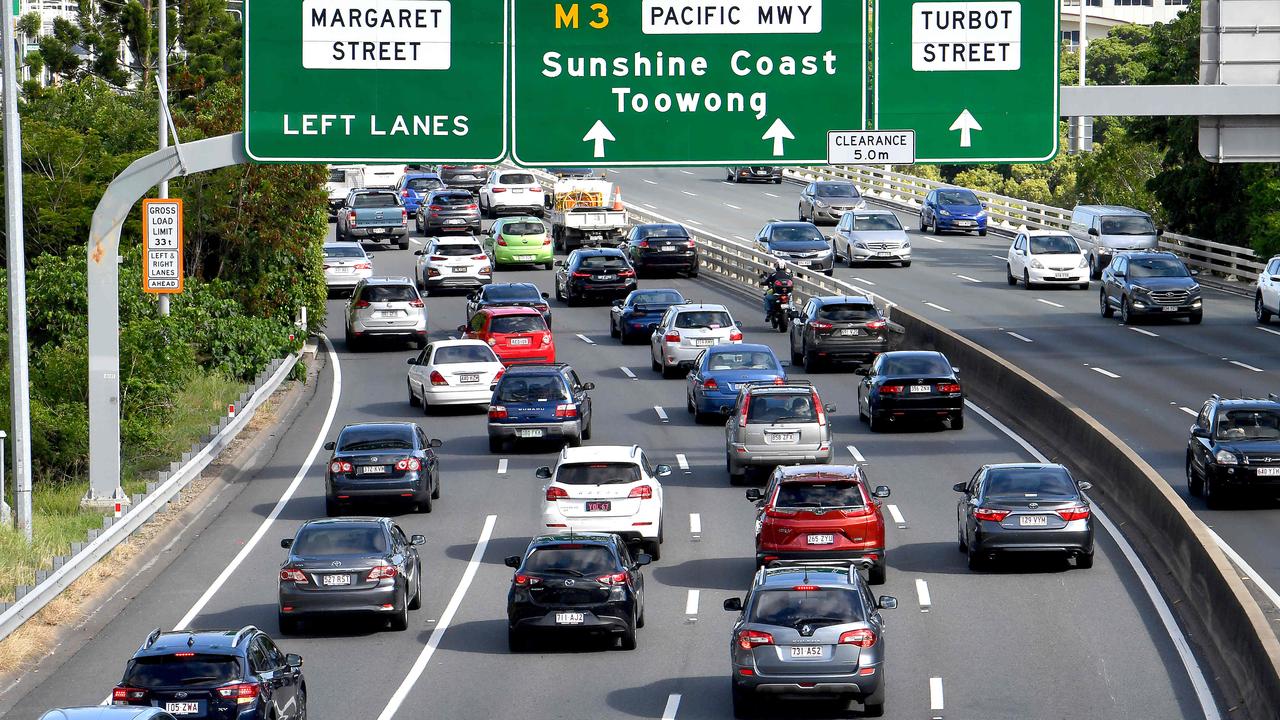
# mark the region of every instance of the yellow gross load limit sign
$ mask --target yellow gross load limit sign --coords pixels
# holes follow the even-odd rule
[[[178,198],[143,199],[143,288],[145,292],[155,294],[177,294],[183,292],[183,211],[182,200]]]

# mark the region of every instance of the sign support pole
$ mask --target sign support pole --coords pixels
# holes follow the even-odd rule
[[[159,150],[163,151],[168,147],[167,106],[167,50],[168,46],[167,29],[167,0],[159,0],[158,36],[159,54],[158,60],[157,85],[159,97],[158,116],[158,126]],[[160,294],[158,300],[159,315],[167,317],[170,313],[170,298],[168,294]],[[167,179],[159,183],[158,198],[169,198]],[[143,262],[148,262],[144,257]]]

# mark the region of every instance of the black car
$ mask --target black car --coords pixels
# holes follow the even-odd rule
[[[1215,394],[1205,403],[1190,430],[1186,455],[1186,472],[1189,494],[1203,497],[1210,508],[1222,507],[1229,493],[1255,489],[1275,493],[1280,487],[1280,397],[1272,393],[1268,399],[1225,399]]]
[[[637,272],[656,271],[684,272],[691,278],[697,278],[699,263],[697,246],[684,226],[674,223],[653,223],[633,226],[620,246]]]
[[[325,509],[328,516],[337,515],[356,501],[371,500],[403,501],[419,512],[432,512],[434,500],[440,497],[440,484],[438,460],[434,450],[443,444],[437,439],[431,439],[414,423],[392,422],[388,423],[358,423],[345,426],[336,440],[325,443],[324,448],[333,452],[327,468]]]
[[[291,550],[279,573],[278,598],[278,617],[281,634],[295,634],[301,620],[319,616],[356,613],[386,617],[394,630],[408,629],[408,611],[421,607],[421,564],[416,546],[426,542],[424,535],[406,536],[402,529],[388,518],[353,517],[347,518],[312,520],[303,524],[293,538],[281,539],[281,547]]]
[[[1192,324],[1199,324],[1202,320],[1203,305],[1200,287],[1194,277],[1199,271],[1189,271],[1180,259],[1171,252],[1125,252],[1114,257],[1101,275],[1100,310],[1102,316],[1110,318],[1118,309],[1122,323],[1129,324],[1141,317],[1185,317]]]
[[[555,289],[556,299],[571,305],[579,301],[603,298],[608,299],[621,298],[636,288],[636,272],[622,251],[614,248],[580,248],[571,252],[565,261],[556,261]]]
[[[834,267],[834,253],[830,243],[814,224],[807,222],[770,222],[759,231],[755,240],[755,249],[811,270],[822,272],[828,276],[832,275]]]
[[[726,181],[734,183],[752,181],[772,182],[780,185],[783,179],[782,168],[778,166],[731,166],[726,169]]]
[[[158,627],[150,633],[128,662],[122,680],[112,691],[112,705],[157,706],[176,717],[198,717],[211,720],[304,720],[307,716],[307,690],[300,655],[284,653],[264,632],[252,625],[236,630],[182,631],[162,632]]]
[[[506,557],[505,564],[515,570],[508,598],[508,638],[511,651],[524,650],[529,634],[536,632],[574,631],[618,636],[623,650],[634,650],[637,644],[636,631],[644,625],[644,580],[639,568],[651,562],[650,556],[641,552],[633,556],[620,536],[608,533],[573,533],[535,537],[523,555]]]
[[[621,339],[624,344],[648,337],[652,334],[649,326],[657,322],[671,306],[686,303],[685,299],[679,291],[671,289],[653,289],[651,290],[634,290],[623,300],[615,300],[610,310],[610,335]]]
[[[531,307],[536,309],[542,314],[547,326],[551,328],[552,318],[550,307],[548,303],[549,295],[540,291],[533,283],[493,283],[475,291],[467,296],[466,311],[468,325],[476,312],[485,307]]]
[[[428,236],[441,234],[446,232],[459,231],[479,236],[481,229],[481,216],[476,198],[469,191],[458,189],[443,189],[432,191],[422,200],[417,209],[415,217],[415,224],[418,231]]]
[[[855,374],[864,376],[858,387],[859,419],[868,422],[871,430],[877,432],[887,429],[888,423],[917,418],[948,419],[951,430],[963,429],[964,422],[964,395],[954,368],[942,353],[930,351],[894,351],[881,354],[871,366],[861,366],[855,369]]]
[[[795,311],[791,321],[789,339],[792,361],[796,364],[803,363],[806,372],[815,372],[822,364],[846,359],[868,364],[882,353],[890,350],[893,329],[881,313],[868,298],[859,296],[824,296],[811,298],[800,311]]]
[[[468,165],[441,165],[438,169],[438,174],[440,178],[448,187],[464,189],[474,193],[486,183],[489,173],[489,167],[481,164],[472,164]]]

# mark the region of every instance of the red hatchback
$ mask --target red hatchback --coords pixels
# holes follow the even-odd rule
[[[466,339],[476,339],[487,342],[501,361],[506,365],[525,363],[555,363],[555,348],[553,335],[541,313],[537,309],[528,307],[493,307],[481,309],[472,316],[470,324],[457,327]]]
[[[869,584],[884,584],[886,573],[886,552],[885,529],[880,500],[889,496],[890,488],[882,485],[869,492],[865,475],[860,466],[834,465],[799,465],[777,467],[763,492],[754,488],[746,491],[746,498],[757,503],[756,559],[758,565],[766,566],[777,560],[824,560],[865,558],[874,562],[868,573]]]

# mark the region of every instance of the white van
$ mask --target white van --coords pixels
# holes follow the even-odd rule
[[[1160,237],[1164,231],[1157,228],[1148,213],[1122,206],[1100,205],[1080,205],[1073,210],[1069,233],[1075,238],[1087,257],[1092,280],[1100,278],[1102,272],[1110,263],[1114,255],[1121,251],[1158,249]]]

